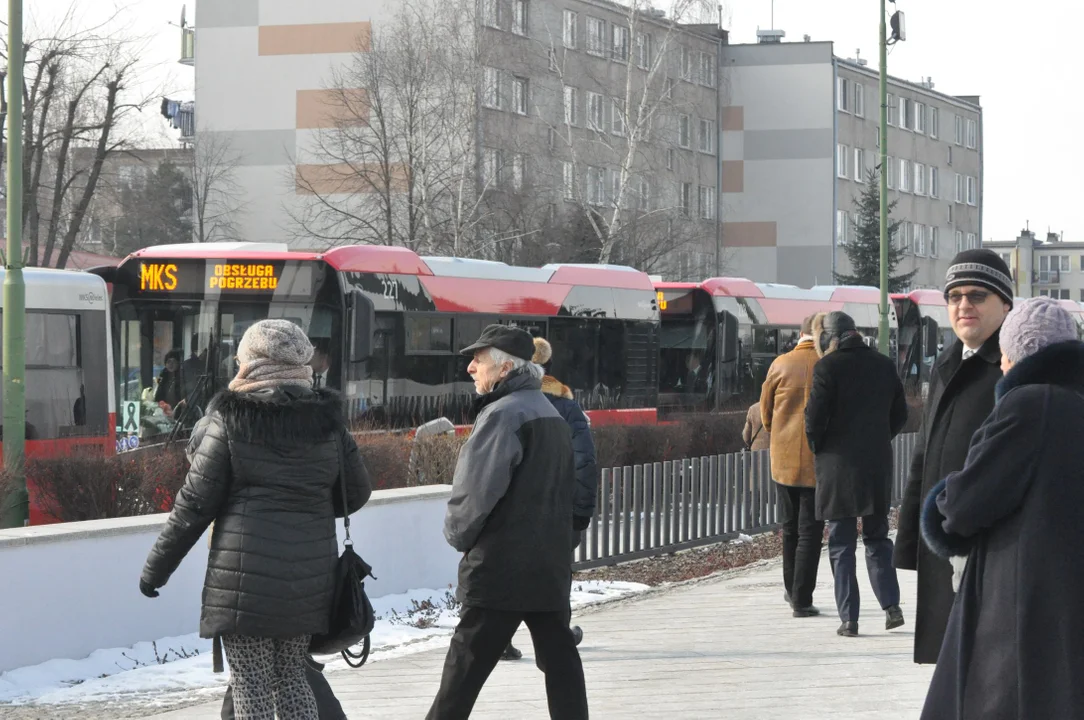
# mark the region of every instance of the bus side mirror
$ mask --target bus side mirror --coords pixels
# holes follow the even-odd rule
[[[737,361],[741,355],[741,351],[738,338],[738,324],[737,319],[731,314],[727,312],[722,312],[720,320],[722,325],[722,334],[723,341],[720,362],[727,363]]]
[[[355,288],[348,296],[348,314],[351,330],[349,349],[349,361],[355,363],[365,361],[372,355],[372,336],[375,323],[375,313],[372,301],[359,289]]]
[[[937,355],[939,350],[939,328],[937,323],[927,320],[924,324],[924,348],[926,356]]]

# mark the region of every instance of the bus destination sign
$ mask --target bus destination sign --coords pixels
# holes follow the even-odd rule
[[[139,267],[138,286],[141,293],[192,294],[275,293],[280,292],[309,295],[312,289],[312,266],[278,262],[247,262],[208,260],[195,263],[164,262],[140,262]]]

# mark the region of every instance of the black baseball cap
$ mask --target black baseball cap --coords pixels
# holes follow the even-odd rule
[[[461,355],[471,356],[478,350],[492,347],[507,353],[515,357],[530,361],[533,356],[535,349],[532,335],[520,328],[497,324],[492,324],[485,328],[476,342],[460,350]]]

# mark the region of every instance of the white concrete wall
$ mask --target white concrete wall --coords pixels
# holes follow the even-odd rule
[[[3,583],[3,610],[0,614],[0,672],[59,658],[83,659],[96,649],[124,647],[143,641],[198,632],[201,597],[207,561],[206,540],[197,544],[156,600],[143,597],[137,587],[143,564],[167,517],[160,515],[64,524],[0,531],[0,579]],[[368,580],[365,588],[372,598],[418,588],[442,588],[455,584],[458,555],[443,539],[443,518],[450,487],[444,486],[376,491],[367,506],[352,517],[352,535],[358,553],[373,566],[377,580]]]

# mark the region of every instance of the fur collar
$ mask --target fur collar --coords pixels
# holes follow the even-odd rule
[[[969,555],[972,543],[970,539],[948,533],[944,530],[942,524],[945,519],[937,505],[937,498],[946,486],[946,479],[942,479],[931,491],[925,499],[920,518],[922,535],[927,545],[934,553],[943,558]]]
[[[1084,393],[1084,343],[1077,341],[1070,341],[1051,345],[1017,363],[997,384],[995,395],[998,400],[1015,388],[1039,384],[1060,386]]]
[[[268,444],[283,442],[291,444],[320,442],[344,425],[341,397],[334,390],[324,389],[315,391],[299,387],[285,387],[248,393],[225,390],[214,398],[208,408],[208,414],[214,412],[221,416],[230,437],[241,441]]]
[[[865,346],[858,331],[849,331],[842,334],[833,336],[830,340],[827,347],[823,347],[820,340],[823,336],[824,330],[824,319],[828,313],[818,313],[812,322],[813,344],[818,356],[822,358],[840,349],[852,349],[859,346]]]
[[[541,389],[544,394],[571,400],[575,398],[570,388],[551,376],[547,375],[543,377]]]

